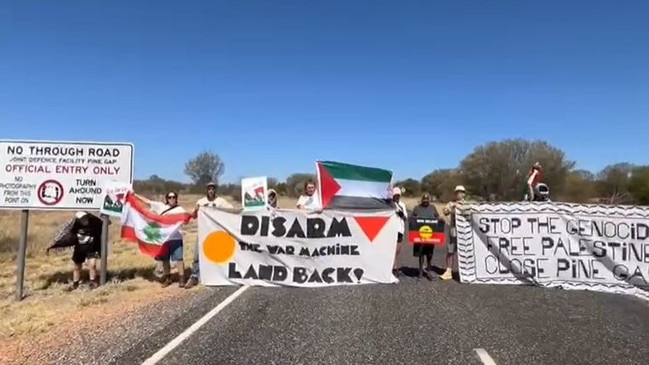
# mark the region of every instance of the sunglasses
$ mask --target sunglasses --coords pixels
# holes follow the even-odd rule
[[[169,195],[165,198],[170,199],[177,199],[177,196],[173,195]]]

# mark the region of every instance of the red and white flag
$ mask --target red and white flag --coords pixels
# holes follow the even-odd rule
[[[155,258],[166,253],[167,246],[166,243],[172,240],[182,239],[181,226],[191,218],[189,213],[160,215],[149,211],[138,201],[131,192],[126,197],[122,212],[121,220],[122,224],[121,234],[121,238],[126,241],[138,243],[140,251],[144,254]]]

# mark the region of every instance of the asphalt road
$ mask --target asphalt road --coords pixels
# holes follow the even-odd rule
[[[497,364],[649,364],[649,304],[624,296],[590,292],[498,285],[463,285],[454,281],[420,281],[408,276],[402,276],[399,285],[371,285],[310,289],[280,288],[249,288],[222,311],[161,360],[158,364],[208,365],[217,364],[482,364],[474,349],[484,349]],[[213,288],[194,306],[185,308],[178,316],[115,359],[112,364],[140,364],[217,305],[238,288]],[[405,267],[415,267],[409,246],[400,256]],[[439,252],[433,261],[439,265],[443,260],[443,252]],[[408,275],[416,274],[413,270],[405,270]]]

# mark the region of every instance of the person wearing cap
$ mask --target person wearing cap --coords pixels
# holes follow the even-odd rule
[[[434,250],[434,245],[415,243],[413,246],[413,256],[418,257],[419,267],[419,278],[425,276],[428,280],[432,280],[432,275],[429,270],[432,270],[432,261]],[[419,204],[413,209],[412,214],[413,218],[433,219],[438,220],[444,220],[440,217],[439,213],[434,205],[430,204],[430,196],[428,193],[424,193]],[[423,262],[425,256],[426,260],[426,267],[424,270]]]
[[[456,212],[457,206],[465,203],[466,190],[463,185],[457,185],[454,190],[455,196],[454,200],[446,204],[443,210],[444,215],[450,216],[450,221],[448,227],[448,241],[446,245],[447,252],[446,255],[446,270],[439,278],[443,280],[449,280],[453,278],[454,256],[457,251],[457,240],[456,217]]]
[[[209,208],[228,209],[233,209],[233,207],[227,200],[216,195],[217,183],[211,182],[206,185],[206,196],[198,200],[192,214],[192,218],[197,219],[199,209],[207,207]],[[197,237],[196,241],[192,266],[192,273],[189,279],[185,285],[185,289],[190,289],[198,284],[200,275],[199,260],[199,243]]]
[[[392,200],[395,206],[397,216],[400,218],[399,228],[397,236],[397,242],[394,262],[393,265],[393,274],[398,275],[399,273],[399,269],[397,265],[398,260],[401,250],[401,245],[403,241],[406,227],[406,223],[408,218],[407,209],[404,203],[400,199],[402,193],[400,187],[394,187],[392,192],[393,196]]]

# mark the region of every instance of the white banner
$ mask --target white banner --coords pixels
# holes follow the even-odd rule
[[[335,211],[325,211],[321,213],[312,213],[301,211],[264,210],[239,213],[234,213],[208,208],[200,208],[198,220],[200,278],[203,285],[238,285],[315,287],[377,283],[394,283],[398,281],[392,274],[399,220],[394,211],[359,213]]]
[[[498,204],[472,204],[464,206],[457,218],[459,271],[462,283],[526,284],[567,289],[580,289],[629,294],[649,300],[649,207],[586,205],[562,203],[502,203]]]

